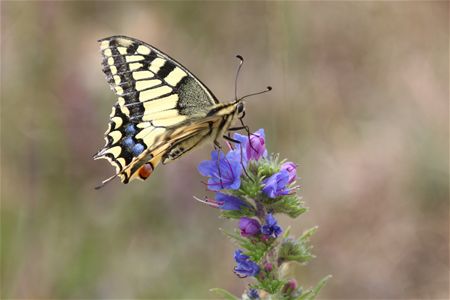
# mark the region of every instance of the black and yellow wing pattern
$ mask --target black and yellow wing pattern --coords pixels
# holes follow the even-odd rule
[[[99,40],[103,61],[103,71],[110,86],[118,98],[111,112],[109,125],[105,135],[106,144],[93,158],[98,159],[107,159],[116,169],[116,174],[103,181],[103,185],[115,177],[120,177],[125,184],[134,178],[146,179],[160,162],[165,163],[177,158],[209,138],[214,141],[228,129],[237,111],[238,100],[228,103],[220,103],[208,88],[186,68],[153,46],[133,38],[122,36],[114,36]]]

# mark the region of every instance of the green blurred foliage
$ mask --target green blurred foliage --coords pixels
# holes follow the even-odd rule
[[[247,284],[232,273],[232,246],[217,228],[230,225],[216,217],[219,213],[194,201],[191,196],[206,194],[195,166],[209,155],[210,147],[205,147],[174,163],[157,170],[147,182],[123,185],[116,181],[98,192],[92,188],[114,171],[107,163],[91,160],[92,156],[102,145],[110,109],[115,100],[104,79],[96,39],[112,35],[123,34],[147,41],[175,57],[201,78],[223,102],[233,98],[237,53],[247,58],[239,85],[240,94],[274,86],[272,93],[248,99],[247,122],[253,130],[265,127],[269,150],[298,163],[305,203],[311,210],[292,226],[292,233],[298,236],[304,229],[318,224],[320,228],[312,241],[317,258],[307,267],[292,270],[303,286],[311,286],[325,274],[334,274],[319,297],[340,299],[407,298],[448,298],[449,270],[448,111],[449,75],[448,30],[449,11],[448,2],[112,2],[11,2],[1,1],[1,298],[212,298],[208,288],[220,286],[238,295]],[[292,220],[282,219],[284,225],[291,224]]]

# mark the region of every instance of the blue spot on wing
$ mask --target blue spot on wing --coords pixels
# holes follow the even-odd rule
[[[138,143],[139,144],[135,144],[132,148],[131,150],[133,154],[133,155],[137,156],[143,152],[144,151],[144,147],[143,145]]]
[[[128,124],[126,128],[125,129],[125,133],[128,135],[134,135],[136,132],[137,131],[135,125],[133,124]]]
[[[132,137],[128,137],[124,139],[123,138],[122,144],[127,147],[130,148],[132,148],[135,144]]]

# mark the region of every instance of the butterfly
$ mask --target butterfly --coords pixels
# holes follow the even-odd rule
[[[110,87],[119,99],[112,108],[109,125],[105,135],[105,146],[95,155],[93,159],[106,159],[116,168],[116,174],[104,180],[97,189],[118,176],[124,184],[136,179],[146,180],[160,163],[165,164],[174,160],[207,141],[212,141],[215,145],[220,147],[217,140],[229,130],[246,128],[241,119],[245,116],[243,97],[228,103],[221,103],[203,83],[185,67],[158,49],[140,40],[124,36],[113,36],[99,40],[103,70]],[[230,127],[236,117],[240,118],[242,126],[234,128]]]

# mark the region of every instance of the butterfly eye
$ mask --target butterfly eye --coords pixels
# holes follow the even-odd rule
[[[243,111],[244,113],[244,105],[241,101],[240,103],[238,103],[237,107],[237,111],[240,115]]]

